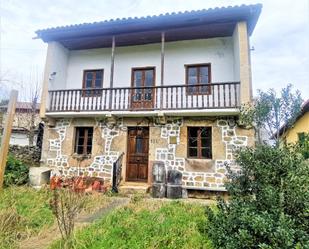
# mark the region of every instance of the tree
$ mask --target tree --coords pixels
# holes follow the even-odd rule
[[[40,91],[40,86],[37,81],[36,83],[32,89],[31,90],[30,94],[31,108],[29,111],[30,116],[29,129],[29,134],[28,132],[29,140],[29,145],[33,145],[34,143],[35,130],[36,126],[37,107]]]
[[[20,78],[15,75],[9,74],[9,72],[3,73],[2,76],[0,74],[0,93],[8,92],[9,88],[13,87],[19,90],[19,100],[24,102],[31,103],[30,108],[25,108],[27,117],[25,119],[25,115],[15,115],[15,119],[17,124],[19,128],[24,128],[25,131],[27,131],[27,135],[29,139],[29,145],[34,145],[34,140],[36,127],[38,124],[37,115],[38,115],[37,111],[37,107],[41,90],[41,84],[42,78],[39,74],[37,68],[32,68],[29,74],[26,79]],[[8,94],[2,94],[5,96]],[[1,100],[5,102],[5,99]],[[0,117],[1,119],[1,112]],[[0,96],[1,99],[1,93]]]
[[[301,106],[303,101],[301,97],[300,91],[292,92],[292,85],[289,84],[287,87],[282,89],[279,96],[273,88],[265,92],[259,90],[257,97],[252,104],[247,104],[242,106],[239,120],[241,124],[250,127],[254,128],[258,138],[258,142],[261,143],[260,131],[263,129],[267,130],[269,136],[275,140],[277,145],[279,144],[280,134],[280,130],[282,127],[282,132],[294,122],[301,110]]]
[[[241,172],[233,172],[229,170],[228,177],[231,181],[225,184],[230,196],[229,202],[220,200],[217,205],[217,209],[213,210],[208,207],[206,211],[208,219],[206,226],[206,231],[208,236],[213,242],[215,248],[229,249],[240,248],[244,248],[248,249],[255,248],[260,248],[264,249],[277,248],[285,249],[294,248],[309,248],[309,161],[303,158],[298,146],[292,147],[282,147],[263,145],[259,145],[256,149],[252,148],[247,148],[239,152],[237,158],[237,162],[241,168]]]

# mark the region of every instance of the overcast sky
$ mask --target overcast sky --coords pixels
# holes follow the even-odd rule
[[[309,98],[309,0],[278,0],[266,1],[258,0],[254,1],[238,0],[147,0],[106,0],[102,1],[94,0],[52,0],[0,0],[1,25],[0,56],[1,77],[13,82],[29,82],[29,76],[37,73],[42,74],[44,66],[47,46],[40,40],[33,40],[36,30],[49,27],[97,21],[120,17],[141,16],[180,11],[201,9],[233,5],[262,3],[263,7],[261,15],[251,39],[251,46],[255,47],[252,53],[252,68],[254,89],[261,89],[265,90],[271,88],[280,89],[290,83],[302,92],[303,98]]]

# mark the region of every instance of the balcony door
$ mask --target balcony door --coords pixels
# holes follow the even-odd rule
[[[145,87],[153,87],[155,84],[155,68],[153,67],[149,67],[145,68],[133,68],[132,71],[132,86],[133,88],[131,92],[131,108],[134,109],[153,109],[154,105],[155,92],[153,88],[142,88]]]

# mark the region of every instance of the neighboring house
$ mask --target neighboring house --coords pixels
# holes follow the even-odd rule
[[[279,136],[286,144],[293,143],[297,142],[303,138],[306,133],[309,133],[309,100],[305,101],[303,105],[300,113],[297,117],[295,121],[292,125],[286,125],[282,126],[279,132]]]
[[[33,117],[33,123],[35,127],[34,136],[34,144],[35,146],[36,138],[37,128],[40,121],[39,112],[40,104],[36,104],[34,111],[31,102],[17,102],[16,105],[15,113],[10,141],[10,145],[19,145],[24,146],[29,145],[29,135],[32,119]],[[0,111],[2,114],[2,122],[0,122],[0,130],[3,126],[7,115],[8,104],[0,105]]]
[[[152,167],[155,162],[162,162],[167,170],[172,169],[179,170],[183,175],[183,186],[188,189],[223,190],[227,163],[235,168],[233,151],[241,146],[254,146],[254,131],[242,129],[236,125],[240,104],[252,101],[252,91],[249,37],[252,33],[260,14],[262,6],[258,4],[168,14],[148,17],[118,19],[99,22],[51,28],[37,31],[37,36],[48,44],[44,81],[42,95],[41,116],[48,123],[45,127],[42,154],[42,165],[53,167],[54,172],[67,176],[80,175],[101,177],[107,182],[111,182],[113,163],[122,163],[122,182],[126,184],[133,182],[140,182],[149,186],[152,181]]]

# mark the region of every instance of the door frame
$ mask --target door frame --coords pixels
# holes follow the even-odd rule
[[[144,67],[132,67],[131,70],[131,88],[135,87],[134,84],[134,71],[141,70],[153,70],[154,75],[153,76],[153,87],[157,86],[156,85],[156,67],[154,66],[148,66]],[[151,104],[152,108],[150,109],[154,109],[155,103],[155,88],[153,88],[152,93],[152,99]],[[132,97],[133,95],[131,91],[130,98],[130,108],[134,110],[134,109],[138,109],[132,107]]]
[[[148,126],[128,126],[127,129],[127,140],[126,155],[126,159],[125,180],[126,182],[130,182],[147,183],[148,185],[149,179],[149,159],[150,137],[150,127]],[[128,179],[128,175],[129,157],[129,145],[130,147],[129,138],[129,130],[133,128],[147,128],[148,130],[148,143],[147,160],[147,178],[144,180],[132,180]]]

